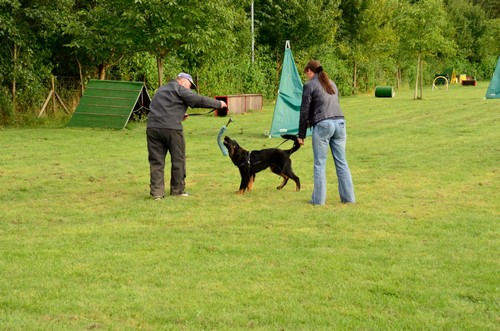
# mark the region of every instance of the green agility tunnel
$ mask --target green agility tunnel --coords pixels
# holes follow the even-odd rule
[[[375,97],[386,97],[391,98],[395,96],[395,93],[393,88],[391,87],[393,86],[377,86],[375,90]]]
[[[112,81],[110,80],[90,80],[78,105],[72,117],[66,126],[71,127],[83,127],[123,129],[131,118],[136,115],[140,118],[148,109],[151,101],[146,88],[143,82]]]

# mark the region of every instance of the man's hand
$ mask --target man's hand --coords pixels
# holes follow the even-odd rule
[[[304,139],[302,138],[298,138],[298,140],[297,140],[300,145],[304,145]]]
[[[226,103],[222,100],[218,100],[221,102],[221,110],[223,108],[227,108],[228,107]]]

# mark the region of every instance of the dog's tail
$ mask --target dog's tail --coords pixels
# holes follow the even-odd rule
[[[280,136],[284,139],[291,140],[295,141],[293,146],[289,151],[288,149],[288,154],[290,155],[292,154],[300,148],[301,146],[298,141],[298,135],[286,134],[284,134]]]

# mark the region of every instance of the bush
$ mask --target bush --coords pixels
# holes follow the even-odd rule
[[[225,60],[219,59],[208,59],[197,72],[201,80],[199,84],[200,93],[208,95],[256,94],[262,94],[264,98],[268,100],[275,98],[275,93],[277,89],[279,81],[275,81],[276,70],[268,65],[269,61],[257,58],[254,63],[251,63],[251,59],[243,60],[239,57],[232,57]]]

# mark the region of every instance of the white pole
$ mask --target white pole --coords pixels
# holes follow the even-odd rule
[[[254,1],[252,1],[251,4],[251,25],[252,43],[252,52],[251,57],[252,65],[254,62],[254,44],[255,46],[254,39]]]

